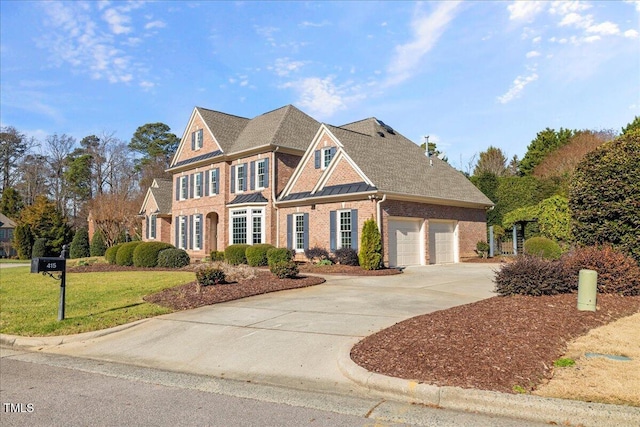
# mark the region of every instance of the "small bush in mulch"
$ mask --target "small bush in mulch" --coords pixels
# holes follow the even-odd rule
[[[500,296],[513,295],[530,295],[534,296],[559,294],[572,292],[577,290],[577,283],[574,285],[563,265],[560,261],[551,261],[535,256],[529,255],[525,255],[517,258],[514,262],[505,264],[495,275],[494,280],[496,284],[496,291]]]
[[[247,264],[246,250],[250,245],[242,244],[236,244],[228,246],[225,250],[225,261],[230,264],[235,265],[243,264]]]
[[[225,257],[225,255],[224,251],[212,251],[210,254],[210,261],[214,262],[219,261],[224,261]]]
[[[561,260],[571,277],[572,284],[577,289],[580,268],[594,270],[598,273],[597,284],[599,293],[615,293],[629,296],[640,295],[640,268],[634,258],[623,253],[609,245],[599,247],[585,247],[577,248],[563,256]]]
[[[274,248],[274,246],[269,244],[254,244],[256,245],[249,246],[246,250],[246,254],[247,264],[253,267],[266,266],[268,265],[267,252],[270,249]]]
[[[313,263],[318,263],[325,260],[329,260],[329,253],[325,248],[317,247],[308,248],[303,251],[307,259]]]
[[[274,263],[270,266],[270,271],[280,279],[289,278],[296,278],[299,272],[297,264],[293,261],[281,261]]]
[[[118,250],[116,254],[116,264],[122,266],[133,266],[133,253],[135,249],[141,242],[139,241],[134,241],[132,242],[123,243]]]
[[[345,247],[346,248],[341,248],[334,251],[334,260],[336,263],[344,265],[357,266],[359,265],[359,260],[357,251],[353,248]]]
[[[181,268],[190,265],[190,257],[187,252],[182,249],[174,248],[163,249],[158,255],[157,267],[168,268]]]
[[[133,250],[133,265],[137,267],[145,267],[149,268],[154,267],[158,264],[158,257],[160,252],[166,249],[173,248],[172,244],[161,242],[142,242]]]
[[[550,239],[543,237],[533,237],[524,241],[524,252],[527,254],[541,257],[547,259],[552,259],[554,260],[560,258],[562,251],[558,243]]]
[[[279,262],[290,261],[293,259],[293,252],[286,248],[272,248],[267,251],[268,264],[270,267],[274,264]]]
[[[196,280],[199,285],[204,286],[218,285],[219,284],[225,283],[226,276],[224,270],[221,265],[207,264],[199,265],[195,271],[196,275]]]

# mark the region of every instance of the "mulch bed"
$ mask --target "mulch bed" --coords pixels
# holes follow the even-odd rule
[[[394,268],[385,268],[378,270],[365,270],[358,266],[340,265],[342,264],[322,265],[306,263],[304,264],[298,264],[299,271],[303,273],[319,274],[340,275],[363,276],[382,276],[400,274],[402,271]]]
[[[352,349],[351,356],[354,362],[368,370],[382,374],[442,386],[454,386],[513,393],[516,385],[528,390],[549,379],[553,373],[553,362],[564,354],[567,342],[587,333],[591,329],[640,311],[640,298],[598,294],[598,312],[577,311],[577,294],[534,297],[526,296],[496,297],[409,319],[364,339]]]
[[[280,279],[268,271],[258,271],[255,278],[232,283],[208,286],[200,286],[195,282],[167,289],[157,293],[144,297],[145,301],[178,310],[190,309],[212,304],[224,302],[266,293],[306,287],[320,284],[325,282],[324,278],[312,276],[302,276],[291,279]]]

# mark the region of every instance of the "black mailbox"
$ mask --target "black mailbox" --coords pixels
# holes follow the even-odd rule
[[[62,272],[66,270],[66,259],[62,258],[50,257],[41,257],[37,258],[33,258],[31,261],[31,273],[52,272]]]

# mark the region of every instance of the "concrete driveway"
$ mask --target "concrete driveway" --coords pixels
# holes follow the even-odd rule
[[[329,277],[325,284],[308,288],[273,293],[162,316],[141,322],[127,329],[103,336],[43,347],[42,351],[175,371],[321,391],[346,392],[355,391],[358,387],[342,375],[337,364],[338,357],[364,337],[410,317],[480,300],[494,295],[492,281],[494,264],[456,264],[452,265],[409,267],[401,275],[377,277]]]

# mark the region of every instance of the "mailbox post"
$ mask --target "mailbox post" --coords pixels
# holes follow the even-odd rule
[[[45,257],[33,258],[31,261],[31,273],[42,273],[60,281],[60,297],[58,313],[58,321],[64,320],[65,316],[65,299],[66,277],[66,260],[68,253],[68,246],[64,244],[60,258],[52,257]],[[59,272],[59,277],[54,277],[51,273],[54,272]]]

